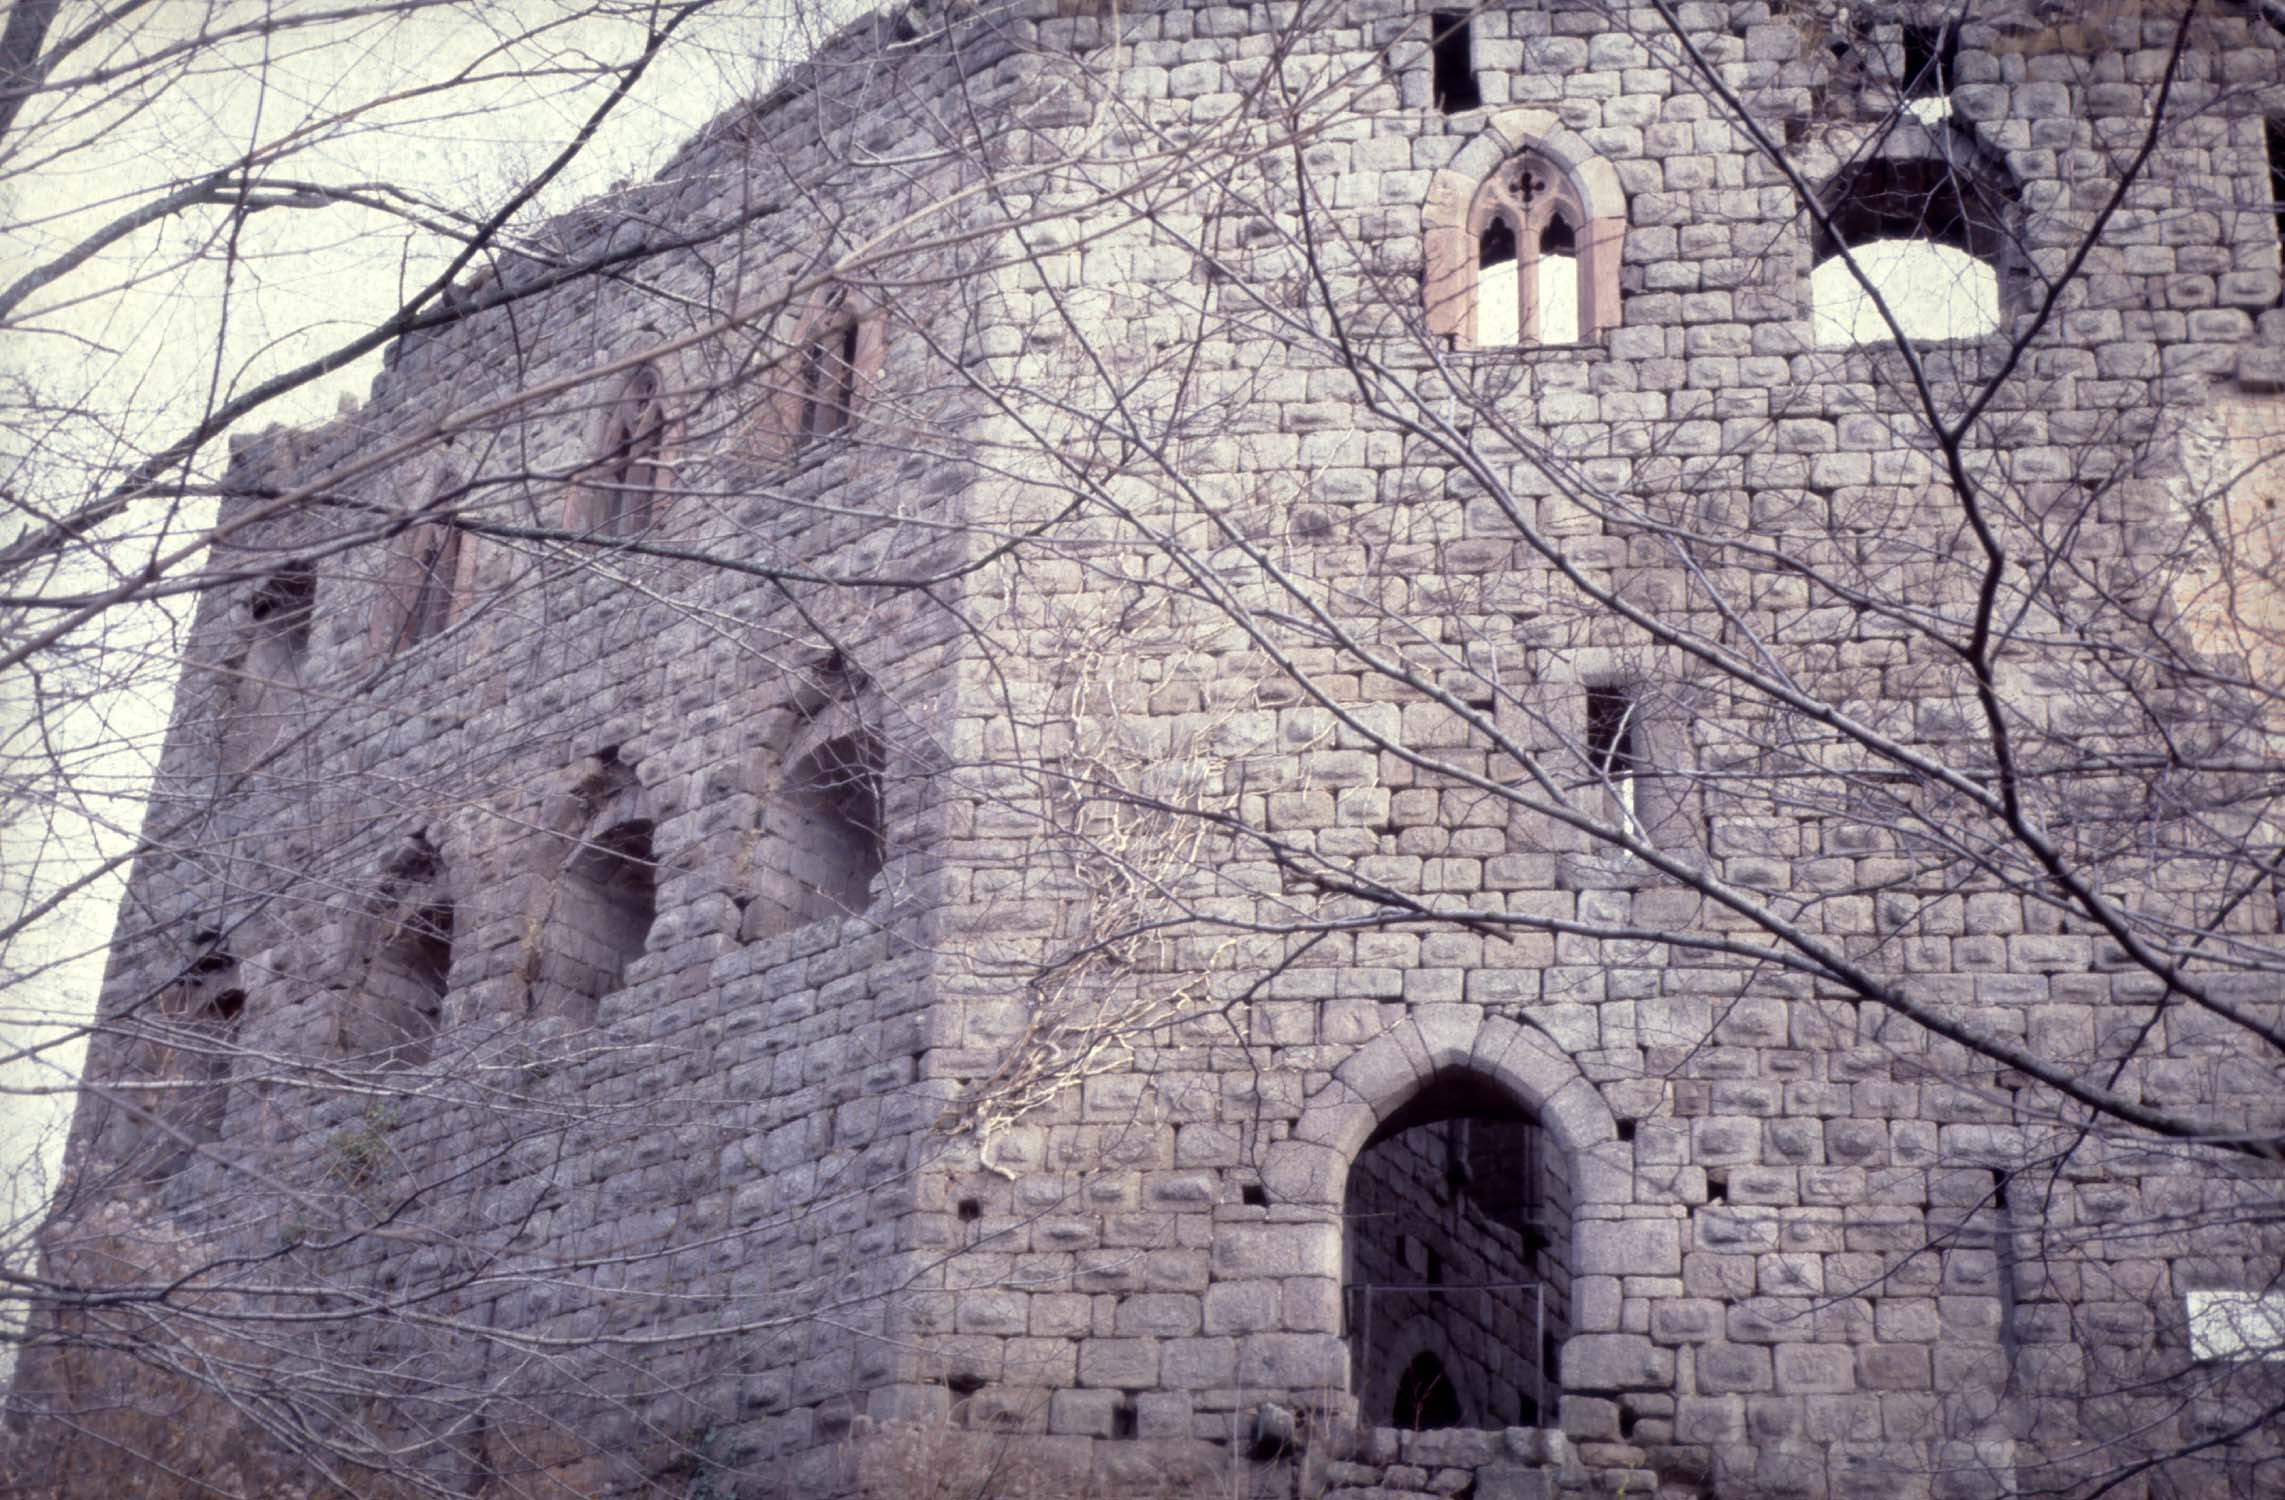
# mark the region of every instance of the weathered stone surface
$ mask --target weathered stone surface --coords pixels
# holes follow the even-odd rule
[[[2074,1453],[2090,1428],[2206,1423],[2205,1407],[2077,1412],[2072,1399],[2182,1373],[2186,1292],[2272,1283],[2274,1192],[2176,1147],[2062,1130],[2076,1109],[1839,983],[1762,961],[1734,909],[1548,814],[1540,783],[1754,900],[1914,1003],[2158,1107],[2274,1121],[2277,1074],[2011,863],[1953,829],[1991,784],[1989,733],[1942,631],[1968,617],[1983,574],[1914,405],[1965,411],[2146,132],[2167,59],[2131,10],[2057,23],[2016,5],[1960,27],[1948,124],[1878,134],[1914,10],[1852,7],[1844,36],[1800,8],[1680,6],[1707,63],[1844,217],[1847,163],[1916,161],[1992,177],[2002,223],[1959,230],[2013,298],[1992,338],[1835,348],[1811,324],[1819,230],[1642,5],[1471,11],[1481,107],[1442,109],[1414,15],[1357,2],[1274,39],[1275,7],[1022,5],[860,34],[641,184],[535,238],[569,249],[756,212],[721,240],[406,340],[353,419],[241,447],[223,516],[247,530],[196,624],[162,789],[214,816],[138,859],[131,908],[164,925],[115,947],[105,1015],[223,1000],[262,1078],[195,1078],[200,1151],[94,1090],[72,1144],[75,1181],[131,1184],[153,1230],[259,1266],[426,1183],[385,1237],[350,1235],[312,1274],[444,1309],[443,1332],[398,1319],[352,1358],[488,1392],[577,1440],[529,1449],[570,1493],[626,1493],[726,1444],[753,1473],[847,1495],[841,1464],[910,1459],[934,1479],[1003,1457],[1068,1488],[1203,1461],[1226,1489],[1267,1400],[1357,1448],[1322,1471],[1330,1496],[1909,1493],[2008,1488],[2012,1432]],[[2020,587],[2047,560],[2077,588],[2021,608],[2001,666],[2010,729],[2072,782],[2039,816],[2107,827],[2099,885],[2168,912],[2230,910],[2230,942],[2274,944],[2277,913],[2176,850],[2150,787],[2197,805],[2207,736],[2264,743],[2261,708],[2166,746],[2129,793],[2101,790],[2122,694],[2167,696],[2179,677],[2277,681],[2267,542],[2219,569],[2208,476],[2273,471],[2285,350],[2262,94],[2280,75],[2270,28],[2202,13],[2179,82],[2201,91],[1963,443]],[[1586,337],[1493,349],[1423,298],[1484,273],[1477,192],[1526,164],[1567,208]],[[1932,791],[1773,692],[1736,686],[1580,591],[1591,586],[1748,662],[1966,772]],[[1352,80],[1301,113],[1321,283],[1300,274],[1292,152],[1215,154],[1215,121],[1252,119],[1273,72]],[[652,353],[672,410],[652,490],[595,431]],[[1329,289],[1360,349],[1420,389],[1404,423],[1367,409],[1349,362],[1303,333]],[[562,393],[414,462],[382,458],[387,443],[526,387]],[[1102,796],[1111,783],[1211,813],[1194,866],[1150,867],[1159,809]],[[446,539],[428,505],[447,467],[481,482],[466,531],[444,597],[422,592]],[[2063,669],[2042,644],[2140,619],[2181,628],[2102,656],[2102,672]],[[1055,1049],[1129,990],[1163,1001],[1065,1075]],[[314,558],[305,642],[261,627],[285,556]],[[1311,880],[1380,885],[1451,919],[1366,920]],[[1268,644],[1165,581],[1212,562]],[[820,258],[879,235],[839,310],[811,296]],[[1118,106],[1106,158],[1062,159],[1096,85]],[[89,1068],[104,1083],[156,1076],[123,1027],[106,1028]],[[260,496],[341,476],[338,505],[262,519]],[[809,381],[845,348],[859,365],[832,433]],[[2275,1007],[2265,975],[2199,972],[2232,1004]],[[1139,182],[1135,141],[1189,142],[1200,155]],[[1465,462],[1426,439],[1485,390]],[[971,223],[987,150],[1013,195]],[[248,744],[283,738],[292,758],[249,777]],[[976,1089],[1037,1080],[980,1112]]]

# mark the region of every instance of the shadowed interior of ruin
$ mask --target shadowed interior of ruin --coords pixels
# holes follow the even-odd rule
[[[1405,1428],[1529,1426],[1553,1418],[1561,1345],[1569,1326],[1571,1198],[1562,1154],[1528,1109],[1500,1087],[1470,1072],[1440,1073],[1383,1124],[1351,1164],[1346,1199],[1345,1314],[1354,1388],[1367,1424]]]

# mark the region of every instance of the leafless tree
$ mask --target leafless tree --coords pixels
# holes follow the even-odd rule
[[[155,441],[123,442],[67,497],[12,487],[25,524],[0,550],[1,666],[77,701],[121,666],[122,610],[195,599],[224,654],[190,663],[122,932],[77,1159],[43,1262],[16,1261],[52,1405],[75,1429],[65,1488],[117,1468],[231,1487],[514,1494],[766,1483],[751,1430],[819,1395],[770,1391],[725,1348],[792,1370],[818,1318],[872,1332],[887,1295],[960,1263],[1020,1283],[990,1238],[921,1245],[845,1277],[667,1306],[686,1263],[929,1189],[1085,1093],[1219,1048],[1258,1075],[1322,1068],[1278,1009],[1355,970],[1374,1015],[1465,999],[1548,1036],[1630,1123],[1640,1202],[1676,1205],[1693,1234],[1675,1303],[1713,1309],[1710,1333],[1660,1336],[1693,1383],[1578,1391],[1562,1413],[1583,1463],[1621,1483],[1834,1491],[1885,1465],[1964,1492],[2250,1494],[2275,1481],[2276,1365],[2224,1346],[2273,1340],[2285,1134],[2273,495],[2277,237],[2254,203],[2280,56],[2266,27],[2202,3],[2046,24],[2011,11],[1899,27],[1822,9],[1652,4],[1531,27],[1492,10],[1344,21],[1309,8],[1262,19],[1243,62],[1176,83],[1150,14],[916,19],[708,134],[652,185],[541,227],[525,193],[457,212],[393,184],[305,180],[297,131],[185,173],[14,281],[0,315],[34,324],[109,243],[199,213],[222,260],[255,211],[388,207],[461,246],[386,315],[290,369],[235,379],[217,341]],[[862,909],[882,934],[850,964],[921,954],[957,995],[957,1034],[912,1036],[904,1109],[941,1119],[917,1160],[838,1153],[796,1211],[747,1217],[706,1168],[748,1143],[733,1086],[698,1070],[672,1099],[593,1096],[596,1003],[675,942],[736,948]],[[604,746],[535,794],[499,704],[422,702],[425,674],[505,641],[561,634],[567,679],[669,618],[692,644],[800,684],[764,738],[780,781],[707,785],[723,827],[670,830],[657,770],[711,731],[694,689],[665,724],[623,711],[610,678],[564,721]],[[18,6],[1,41],[0,148],[40,164],[26,112],[100,122],[236,46],[230,19],[112,70],[52,7]],[[215,446],[267,403],[388,344],[497,351],[418,426],[271,436],[224,479]],[[567,1170],[662,1126],[682,1144],[692,1220],[622,1254],[549,1257]],[[343,767],[339,745],[377,701],[497,729],[438,760]],[[438,881],[450,828],[490,816],[561,852],[545,882]],[[709,886],[776,818],[864,834],[833,870]],[[1768,1351],[1809,1340],[1863,1351],[1821,1430],[1767,1384]],[[697,8],[661,10],[534,187],[570,164]],[[905,61],[993,46],[901,134],[876,128]],[[309,1150],[223,1140],[212,1113],[219,1080],[305,1124]],[[1656,114],[1574,121],[1563,75],[1667,77]],[[598,284],[652,320],[568,366],[529,351],[590,337]],[[249,993],[282,979],[361,1003],[242,1027]],[[72,755],[32,739],[17,805],[69,805]],[[449,954],[477,933],[506,959],[478,997],[444,994]],[[1934,315],[1886,269],[1884,242],[1961,281]],[[926,672],[957,662],[995,711],[937,718]],[[368,616],[308,639],[325,590],[354,591]],[[735,183],[701,175],[729,143],[751,147]],[[593,955],[543,942],[573,912]],[[956,887],[921,852],[975,856]],[[344,959],[283,952],[302,927]]]

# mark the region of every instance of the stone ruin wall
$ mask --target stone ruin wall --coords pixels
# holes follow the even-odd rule
[[[828,1493],[838,1445],[882,1374],[891,1304],[936,1213],[918,1169],[943,1100],[918,1079],[928,1049],[947,811],[938,790],[958,621],[912,596],[799,597],[761,577],[658,557],[605,557],[511,535],[465,536],[449,627],[405,641],[404,558],[432,494],[460,499],[506,527],[561,528],[576,509],[609,384],[567,378],[729,318],[751,290],[818,280],[819,224],[792,208],[654,261],[643,283],[589,279],[396,346],[369,400],[317,433],[273,432],[236,452],[224,515],[244,581],[205,595],[150,817],[161,851],[140,860],[90,1073],[110,1080],[203,1080],[179,1105],[90,1094],[75,1121],[71,1209],[122,1196],[233,1253],[272,1253],[312,1284],[402,1292],[461,1325],[545,1342],[511,1348],[407,1322],[368,1322],[306,1356],[405,1372],[389,1398],[339,1415],[389,1441],[428,1437],[417,1461],[437,1483],[505,1464],[566,1495],[619,1491],[698,1465],[709,1432],[741,1458],[809,1456],[825,1466],[802,1481]],[[778,395],[807,310],[798,302],[666,360],[669,394],[720,387],[670,435],[678,489],[659,536],[770,569],[953,571],[972,544],[955,530],[884,521],[884,493],[955,506],[959,466],[926,453],[773,452]],[[886,150],[901,89],[948,91],[958,72],[939,56],[870,69],[870,92],[821,101],[797,86],[720,122],[653,183],[549,227],[565,258],[746,213],[756,196],[847,178],[839,132],[856,120]],[[816,818],[789,814],[803,757],[834,738],[874,741],[885,858],[848,919],[771,908],[773,893],[832,857]],[[904,409],[956,430],[947,383],[918,337],[892,342],[879,375]],[[647,923],[589,865],[612,828],[639,828],[654,866]],[[312,597],[284,626],[264,617],[272,554],[354,541],[321,554]],[[388,446],[552,380],[560,393],[393,461]],[[444,994],[422,1016],[424,941],[416,917],[450,912]],[[237,1063],[215,1074],[189,1016],[226,994]],[[276,495],[320,480],[342,505],[246,522]],[[664,1337],[638,1368],[591,1340],[607,1326]],[[441,1420],[433,1407],[475,1387],[497,1392],[479,1422]],[[961,348],[963,308],[901,305]],[[944,184],[874,194],[863,214],[889,218]],[[509,279],[546,275],[538,256],[506,265]]]
[[[2039,1371],[2176,1349],[2189,1285],[2262,1284],[2275,1248],[2248,1237],[2081,1257],[2052,1246],[2045,1280],[2007,1274],[2017,1254],[1994,1174],[2020,1155],[2032,1107],[1951,1083],[1957,1060],[1800,987],[1701,956],[1525,934],[1373,933],[1316,945],[1235,1016],[1174,1017],[1133,1058],[977,1138],[931,1130],[1016,1044],[1026,1014],[1019,973],[1094,918],[1040,866],[1055,812],[992,762],[1039,752],[1069,697],[1073,640],[1119,617],[1128,595],[1080,564],[1092,538],[1074,533],[1064,568],[998,566],[961,586],[994,651],[989,684],[948,615],[910,596],[811,591],[662,559],[573,569],[545,548],[481,543],[465,564],[471,609],[416,652],[375,661],[394,538],[352,550],[318,576],[310,643],[296,674],[329,689],[320,711],[233,679],[258,578],[205,605],[161,784],[160,818],[275,753],[136,881],[136,899],[171,946],[121,947],[105,1003],[114,1010],[165,990],[225,933],[240,1039],[282,1057],[339,1057],[372,981],[376,912],[417,831],[431,848],[452,923],[448,988],[421,1068],[501,1085],[416,1091],[374,1108],[288,1079],[227,1080],[224,1151],[196,1157],[155,1190],[159,1211],[226,1238],[315,1227],[283,1214],[244,1228],[247,1189],[223,1164],[230,1148],[299,1174],[292,1213],[354,1217],[425,1181],[464,1183],[421,1208],[423,1250],[381,1241],[307,1266],[343,1286],[452,1281],[480,1247],[510,1266],[567,1266],[581,1292],[450,1293],[455,1314],[503,1333],[596,1332],[604,1263],[632,1251],[642,1267],[600,1304],[626,1326],[694,1335],[635,1376],[577,1350],[550,1354],[504,1390],[486,1429],[436,1445],[445,1473],[507,1449],[572,1492],[678,1470],[803,1459],[812,1490],[849,1482],[848,1439],[869,1433],[875,1485],[928,1443],[1115,1476],[1146,1458],[1224,1473],[1266,1401],[1339,1428],[1355,1418],[1341,1309],[1346,1174],[1373,1129],[1433,1079],[1465,1069],[1530,1108],[1567,1159],[1574,1236],[1561,1363],[1567,1442],[1458,1434],[1357,1437],[1338,1459],[1323,1444],[1299,1468],[1339,1489],[1607,1483],[1821,1494],[1897,1460],[1989,1475],[2033,1435],[2069,1441]],[[1807,243],[1744,140],[1606,16],[1581,10],[1486,12],[1478,69],[1502,129],[1606,163],[1627,203],[1620,322],[1599,347],[1519,355],[1499,399],[1608,488],[1700,506],[1811,554],[1836,520],[1915,536],[1937,519],[1916,497],[1929,469],[1899,444],[1893,361],[1806,346]],[[1586,686],[1621,673],[1657,685],[1649,744],[1678,762],[1763,743],[1772,727],[1619,635],[1539,635],[1516,626],[1563,586],[1507,537],[1463,476],[1354,406],[1345,374],[1217,328],[1200,352],[1195,389],[1227,404],[1177,436],[1194,497],[1120,487],[1147,522],[1194,514],[1197,496],[1227,500],[1349,595],[1531,669],[1502,677],[1501,725],[1540,750],[1577,740]],[[1211,621],[1179,615],[1126,643],[1133,677],[1109,684],[1136,742],[1199,747],[1225,773],[1208,791],[1390,882],[1549,917],[1671,926],[1697,920],[1692,898],[1428,775],[1301,702]],[[2130,201],[2082,299],[2035,349],[2030,381],[1979,452],[2028,477],[2093,435],[2146,434],[2280,345],[2258,117],[2205,115],[2171,141],[2165,170]],[[1837,819],[1786,824],[1708,793],[1643,814],[1750,889],[1829,890],[1822,931],[1895,940],[1919,982],[2037,1045],[2088,1037],[2110,1006],[2147,997],[2093,942],[2001,891],[1900,914],[1865,893],[1906,872],[1895,851]],[[1082,381],[1049,291],[1115,352],[1161,336],[1166,302],[1200,306],[1194,254],[1143,229],[1065,238],[1030,264],[898,299],[873,419],[961,433],[987,458],[1026,451],[953,372],[953,360],[1026,391]],[[403,346],[363,409],[315,435],[278,436],[248,455],[240,487],[320,474],[510,383],[533,385],[686,330],[815,250],[798,209],[729,246],[672,257],[655,293],[603,282],[552,292],[537,316],[487,317]],[[816,570],[948,566],[974,544],[945,531],[880,523],[885,495],[986,523],[1039,516],[1054,494],[886,442],[789,473],[741,451],[756,403],[681,413],[669,533]],[[1364,77],[1352,118],[1331,121],[1309,149],[1351,236],[1329,284],[1366,311],[1417,285],[1436,173],[1500,158],[1482,119],[1427,111],[1426,63],[1415,48],[1375,54],[1416,18],[1380,4],[1309,29],[1293,55]],[[1038,43],[891,54],[844,118],[798,107],[696,146],[622,214],[575,218],[566,235],[727,209],[759,181],[867,185],[818,141],[912,127],[897,101],[982,84],[1014,97],[1100,58],[1106,18],[983,26],[977,36]],[[2034,258],[2069,241],[2107,189],[2099,147],[2145,119],[2156,41],[2125,19],[2082,71],[1971,25],[1954,105],[2007,162]],[[880,726],[887,858],[867,920],[752,931],[786,759],[820,713]],[[607,815],[649,824],[656,919],[619,988],[580,1005],[550,997],[572,954],[553,889]],[[1264,15],[1236,6],[1123,14],[1121,91],[1165,124],[1215,118],[1257,73]],[[1756,5],[1683,7],[1682,15],[1773,126],[1811,122],[1803,160],[1846,154],[1845,94],[1796,22]],[[1751,623],[1787,640],[1831,634],[1833,678],[1924,734],[1948,733],[1956,684],[1866,623],[1814,616],[1778,579]],[[592,446],[596,394],[457,438],[450,463],[551,525]],[[1688,584],[1557,494],[1522,458],[1508,477],[1596,578],[1685,608]],[[2072,1213],[2116,1219],[2169,1201],[2214,1209],[2234,1190],[2194,1172],[2137,1169],[2051,1185]],[[1466,759],[1466,725],[1451,710],[1360,684],[1345,706],[1397,744]],[[2166,475],[2128,476],[2089,545],[2126,555],[2168,530]],[[153,1147],[91,1097],[73,1144],[84,1189]],[[2275,76],[2265,27],[2215,20],[2195,82]],[[1138,965],[1135,982],[1228,983],[1275,946]],[[670,389],[783,356],[714,337],[670,360]],[[486,1375],[474,1341],[378,1351],[473,1382]],[[400,509],[435,479],[422,464],[378,467],[352,489]],[[170,1066],[121,1044],[91,1065],[111,1077]],[[1517,669],[1479,658],[1427,662],[1449,682]],[[1973,348],[1931,351],[1938,382],[1974,376]],[[2232,1088],[2211,1058],[2184,1048],[2191,1088]],[[316,853],[312,875],[271,892],[262,871]],[[700,607],[631,604],[618,573]],[[1208,883],[1226,915],[1249,887],[1233,865]]]

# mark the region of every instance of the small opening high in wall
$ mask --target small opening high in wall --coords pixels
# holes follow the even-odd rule
[[[1587,691],[1587,749],[1590,773],[1609,793],[1621,824],[1628,833],[1639,835],[1637,774],[1642,762],[1637,706],[1633,694],[1620,685],[1590,686]]]
[[[260,638],[274,642],[291,660],[298,661],[308,650],[314,616],[315,580],[313,564],[303,561],[291,563],[263,580],[249,601],[249,613]]]
[[[1431,17],[1432,85],[1437,108],[1446,115],[1480,107],[1482,98],[1473,57],[1472,13],[1464,11],[1437,11]]]
[[[1956,29],[1948,23],[1928,26],[1905,26],[1902,31],[1903,85],[1901,90],[1908,112],[1925,124],[1938,125],[1950,114],[1949,98],[1953,90],[1957,40]]]

